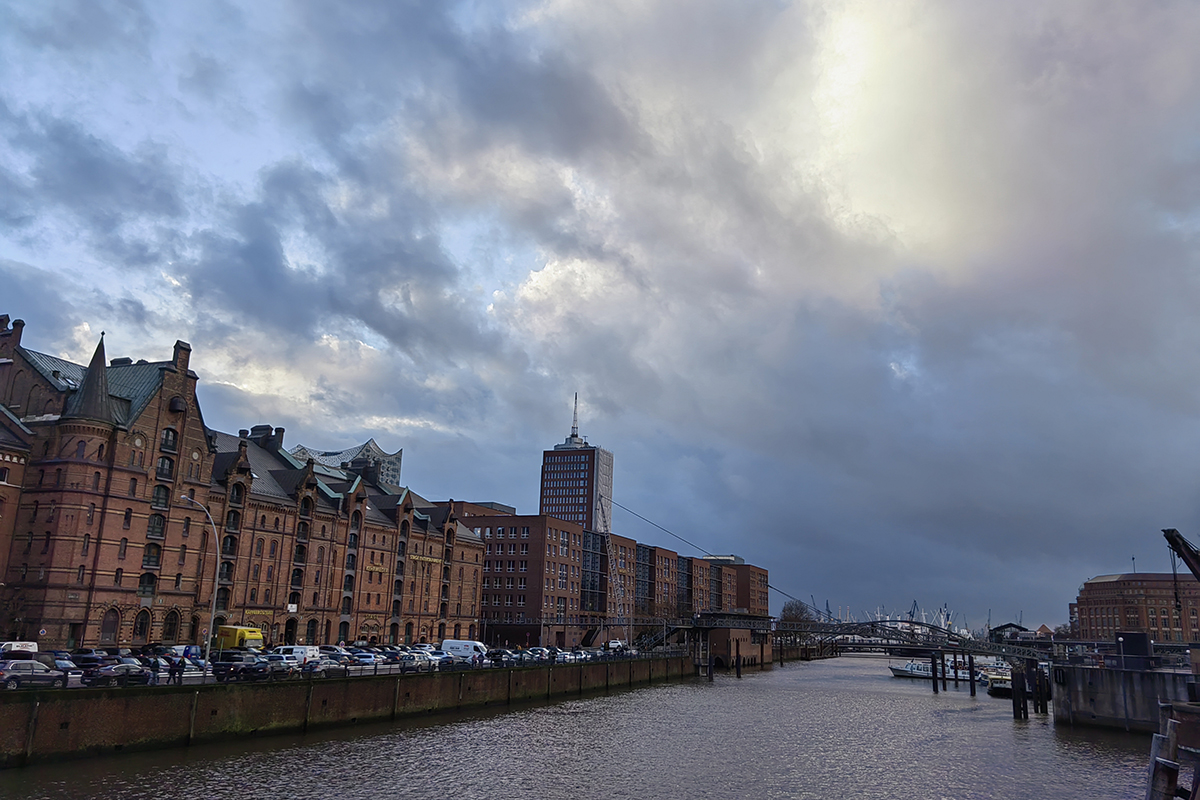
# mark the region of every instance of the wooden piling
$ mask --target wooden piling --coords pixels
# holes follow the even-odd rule
[[[975,697],[977,692],[976,691],[975,667],[973,654],[968,654],[968,665],[970,689],[970,696]]]
[[[939,657],[941,673],[942,689],[944,692],[947,688],[946,663],[945,652],[939,651]]]
[[[938,686],[937,665],[937,653],[931,653],[930,660],[932,681],[933,693],[938,694],[939,690]]]
[[[955,688],[958,688],[959,682],[959,655],[956,651],[953,656],[953,681]]]
[[[740,651],[740,639],[735,639],[735,666],[737,678],[742,678],[742,659]]]

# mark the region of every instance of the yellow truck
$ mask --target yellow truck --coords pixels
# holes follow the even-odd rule
[[[264,641],[260,629],[255,627],[241,626],[218,626],[214,647],[218,650],[223,650],[235,648],[252,648],[260,650],[264,648]]]

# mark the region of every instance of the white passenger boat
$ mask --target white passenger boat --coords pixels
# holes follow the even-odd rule
[[[932,678],[932,670],[930,660],[911,660],[901,666],[889,665],[889,669],[895,677],[913,678],[929,680]],[[970,671],[960,662],[959,669],[955,669],[952,663],[947,663],[945,678],[948,680],[969,681],[971,677]],[[939,662],[938,671],[938,677],[942,678],[942,668]]]

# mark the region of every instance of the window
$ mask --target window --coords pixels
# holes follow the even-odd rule
[[[352,601],[350,597],[343,597],[341,604],[341,613],[348,616],[351,612]]]
[[[266,579],[269,581],[273,579],[273,565],[267,565]]]
[[[86,524],[90,525],[93,524],[96,507],[94,503],[90,504],[86,516]]]
[[[177,444],[178,434],[173,428],[166,428],[162,430],[161,439],[161,449],[170,452],[175,452],[177,448]]]
[[[269,556],[272,558],[276,556],[277,548],[277,541],[273,539],[270,543],[269,552]]]
[[[238,505],[242,504],[244,497],[244,487],[239,483],[235,483],[230,486],[229,493],[229,501],[231,504]]]
[[[258,557],[262,556],[264,545],[264,541],[261,537],[256,541],[254,554]]]
[[[92,480],[92,489],[99,491],[100,485],[101,473],[97,471],[93,473]]]
[[[226,530],[238,530],[240,526],[240,513],[234,509],[227,512],[226,521]]]
[[[85,566],[81,564],[78,568],[76,582],[80,584],[84,583],[85,575]]]
[[[152,506],[159,508],[165,508],[169,507],[170,490],[167,486],[159,484],[154,487],[151,502]]]
[[[183,521],[182,532],[182,537],[185,538],[189,537],[191,520],[190,517],[185,517]]]
[[[311,516],[313,504],[311,499],[306,497],[301,500],[300,507],[300,516],[306,518]]]
[[[90,534],[84,534],[83,541],[81,551],[81,556],[87,556],[90,550],[91,538]]]
[[[148,518],[147,537],[152,538],[164,538],[165,534],[165,517],[161,514],[153,514]]]
[[[178,560],[178,564],[181,565],[185,564],[187,553],[187,545],[181,545],[179,551]]]
[[[237,537],[233,536],[225,536],[222,541],[221,548],[221,556],[236,556],[237,554],[238,546]]]
[[[135,478],[130,479],[129,490],[128,494],[132,497],[137,495],[137,479]]]
[[[316,559],[316,563],[319,565],[323,564],[324,556],[324,548],[319,546],[317,553]]]
[[[122,586],[123,576],[123,570],[119,568],[114,571],[114,585],[118,586]]]
[[[156,544],[150,543],[145,546],[143,552],[143,568],[155,568],[160,566],[162,547]]]
[[[120,538],[118,553],[118,558],[122,560],[126,558],[126,554],[128,543],[128,538]]]
[[[356,569],[356,555],[352,553],[348,553],[346,557],[345,564],[345,569],[350,570]]]
[[[303,570],[297,568],[292,570],[290,584],[293,587],[302,587],[304,582],[304,574]]]
[[[260,570],[260,565],[256,564],[252,567],[252,580],[259,580]]]

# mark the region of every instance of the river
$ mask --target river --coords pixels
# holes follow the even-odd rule
[[[890,677],[884,659],[842,658],[747,673],[743,679],[720,674],[713,683],[697,679],[548,704],[343,729],[300,737],[272,737],[10,770],[0,773],[0,796],[15,798],[173,800],[197,798],[307,800],[376,800],[400,796],[470,799],[701,798],[901,798],[914,800],[986,798],[1085,800],[1143,797],[1150,739],[1146,735],[1053,725],[1046,717],[1014,722],[1009,700],[970,695],[965,685],[934,696],[927,683]]]

